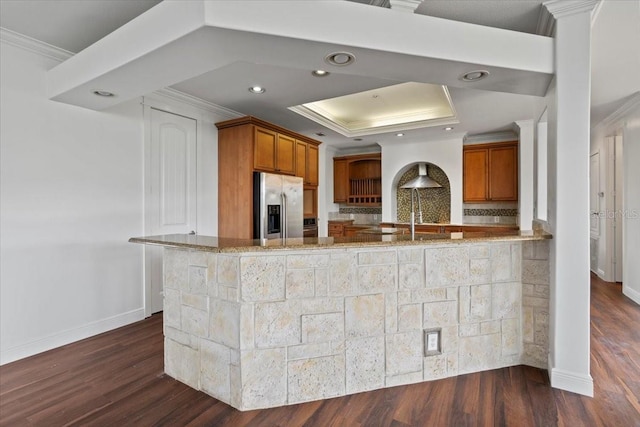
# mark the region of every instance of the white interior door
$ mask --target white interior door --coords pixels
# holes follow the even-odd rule
[[[147,107],[148,115],[147,151],[146,186],[147,197],[146,208],[146,235],[175,234],[184,234],[196,231],[197,219],[197,197],[196,140],[197,124],[195,120]],[[148,315],[163,310],[162,248],[146,246],[145,253],[146,302]]]

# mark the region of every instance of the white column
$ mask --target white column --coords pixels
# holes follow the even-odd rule
[[[519,225],[521,230],[532,230],[534,203],[534,131],[533,120],[515,121],[519,129],[519,169]]]
[[[556,20],[555,45],[556,49],[555,116],[553,122],[549,147],[550,171],[549,190],[551,194],[549,222],[554,235],[551,246],[551,273],[550,348],[549,366],[551,386],[589,396],[593,396],[593,380],[590,374],[590,324],[589,197],[590,111],[590,60],[591,12],[599,1],[555,1],[544,3]]]

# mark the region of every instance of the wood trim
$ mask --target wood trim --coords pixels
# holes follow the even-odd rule
[[[323,142],[312,139],[309,137],[260,119],[252,116],[245,116],[243,117],[237,118],[216,123],[216,127],[220,130],[226,128],[238,126],[246,124],[250,124],[262,127],[303,141],[317,146]]]
[[[380,160],[381,158],[381,153],[377,152],[379,153],[360,154],[354,155],[350,155],[335,157],[332,158],[335,160],[346,160],[350,162],[352,161],[356,161],[369,159],[374,160]]]

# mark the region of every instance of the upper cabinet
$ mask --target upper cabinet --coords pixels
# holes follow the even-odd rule
[[[350,205],[365,206],[381,206],[381,153],[368,154],[338,157],[334,157],[334,203],[346,203]]]
[[[516,140],[510,142],[474,145],[466,145],[463,149],[463,199],[465,203],[476,203],[491,202],[518,201],[518,144]]]
[[[269,129],[256,126],[254,128],[254,169],[269,172],[275,172],[281,174],[295,175],[295,161],[296,139]]]
[[[304,179],[304,185],[317,186],[318,184],[318,166],[319,162],[318,147],[316,144],[308,143],[298,140],[296,143],[296,170],[295,175]]]
[[[348,189],[349,185],[348,170],[348,160],[345,158],[334,158],[334,203],[346,203],[348,199]]]
[[[317,186],[319,183],[318,164],[319,166],[319,150],[317,145],[313,144],[307,144],[306,180],[308,185],[313,185]]]

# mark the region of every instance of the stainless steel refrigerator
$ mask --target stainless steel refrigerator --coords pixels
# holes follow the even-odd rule
[[[254,216],[253,217],[254,239],[279,239],[303,237],[303,178],[266,173],[254,172],[253,199]]]

